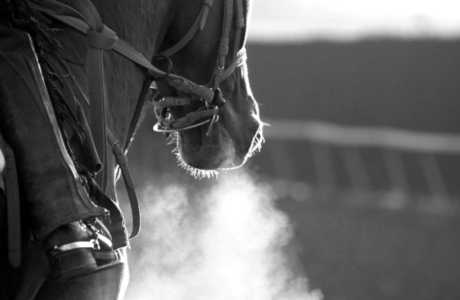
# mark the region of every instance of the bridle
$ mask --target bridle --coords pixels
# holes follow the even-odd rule
[[[239,43],[245,22],[243,10],[243,0],[236,0],[235,41],[232,56],[232,62],[225,70],[225,63],[229,50],[230,33],[234,10],[234,0],[225,0],[223,27],[219,45],[216,67],[209,83],[204,86],[195,83],[183,77],[165,72],[154,66],[141,54],[124,41],[118,38],[114,32],[103,24],[97,11],[89,0],[84,0],[76,2],[79,6],[77,10],[54,0],[47,0],[38,2],[31,2],[32,7],[84,34],[88,37],[89,48],[87,58],[89,100],[91,104],[91,128],[98,152],[104,163],[107,132],[105,122],[105,106],[107,101],[103,57],[105,50],[114,50],[147,70],[143,86],[140,93],[137,107],[134,113],[133,120],[129,128],[127,141],[122,148],[126,150],[136,126],[137,119],[142,109],[142,104],[150,88],[156,89],[155,80],[163,80],[184,96],[178,97],[172,97],[157,95],[153,101],[158,122],[154,127],[155,131],[168,133],[185,130],[211,123],[208,132],[211,130],[212,126],[218,119],[219,114],[225,103],[218,85],[231,74],[236,67],[244,65],[246,61],[245,49],[239,50]],[[209,11],[213,5],[213,0],[204,0],[202,8],[198,17],[188,32],[176,45],[154,57],[152,62],[161,57],[165,57],[170,61],[169,57],[181,50],[196,34],[204,28]],[[169,112],[169,107],[190,105],[195,99],[204,102],[204,106],[182,118],[175,120]]]
[[[179,92],[182,96],[177,97],[158,94],[154,97],[155,112],[158,122],[153,129],[158,132],[168,133],[182,131],[201,126],[210,123],[207,135],[211,132],[214,123],[218,121],[219,117],[219,113],[225,105],[225,101],[219,88],[219,84],[231,75],[236,67],[242,66],[246,60],[246,53],[244,49],[239,50],[240,41],[243,28],[245,24],[245,20],[243,12],[243,0],[236,0],[235,37],[231,64],[225,69],[226,58],[229,53],[229,46],[231,27],[233,22],[234,6],[234,0],[225,0],[224,13],[222,32],[219,44],[216,63],[214,71],[210,80],[205,86],[199,86],[189,83],[189,81],[183,78],[179,79],[174,77],[166,76],[159,80],[166,80],[168,84]],[[166,59],[169,63],[169,69],[172,69],[172,63],[169,58],[183,48],[200,31],[204,29],[209,11],[213,4],[213,0],[204,0],[202,8],[196,20],[192,26],[182,39],[169,49],[155,56],[153,60],[160,59]],[[183,106],[190,105],[193,100],[203,101],[205,105],[181,118],[175,120],[170,112],[169,108],[175,106]]]
[[[91,107],[90,125],[97,152],[103,164],[107,166],[106,147],[108,142],[111,147],[122,172],[128,192],[133,214],[133,229],[129,238],[135,237],[139,233],[140,225],[140,214],[132,180],[127,167],[125,153],[135,130],[146,96],[150,89],[157,90],[154,81],[163,80],[184,96],[178,97],[164,97],[157,93],[154,102],[158,123],[155,127],[156,131],[167,133],[185,130],[210,123],[209,133],[214,123],[218,121],[219,114],[225,103],[218,85],[229,76],[236,68],[245,64],[246,56],[244,49],[238,50],[242,30],[244,26],[243,7],[243,0],[236,0],[236,9],[237,13],[235,24],[236,29],[235,44],[232,56],[232,63],[225,69],[225,64],[228,53],[229,39],[233,17],[233,6],[234,0],[225,0],[223,28],[220,41],[216,66],[210,82],[204,86],[195,83],[181,76],[162,71],[156,67],[141,54],[124,41],[118,38],[114,32],[103,24],[98,12],[89,0],[81,0],[74,3],[79,9],[73,8],[54,0],[44,0],[37,2],[30,2],[30,6],[44,14],[61,22],[87,36],[89,45],[86,64],[88,77],[87,81],[88,91],[88,96]],[[125,57],[147,70],[144,81],[124,145],[120,144],[107,127],[105,119],[107,98],[103,58],[105,50],[114,50]],[[203,6],[197,19],[191,29],[176,45],[157,56],[153,57],[152,62],[162,57],[170,61],[169,57],[184,47],[194,36],[198,31],[204,28],[209,11],[213,4],[213,0],[204,0]],[[204,102],[204,106],[182,118],[174,120],[169,111],[169,107],[188,105],[196,99]],[[107,181],[107,171],[103,170],[95,180],[105,193]],[[172,62],[168,68],[172,70]]]

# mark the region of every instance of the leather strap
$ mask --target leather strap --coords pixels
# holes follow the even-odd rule
[[[153,89],[151,86],[154,78],[152,76],[146,75],[137,102],[135,110],[131,119],[127,135],[125,139],[123,147],[123,151],[127,151],[128,147],[129,147],[136,129],[142,112],[142,108],[144,107],[144,101],[146,98],[148,92],[152,89]]]
[[[214,96],[214,92],[208,88],[204,86],[195,84],[192,82],[184,78],[174,78],[170,80],[169,81],[169,85],[189,95],[194,96],[203,100],[209,103],[211,103]]]
[[[242,0],[236,0],[236,9],[235,26],[236,30],[235,35],[234,47],[233,51],[232,62],[236,62],[240,47],[240,41],[241,37],[242,29],[245,25],[245,21],[243,9],[243,5]]]
[[[228,54],[229,39],[231,27],[233,12],[233,0],[226,0],[224,8],[224,19],[222,28],[222,32],[219,44],[218,57],[213,75],[211,79],[210,85],[214,91],[217,89],[221,81],[220,78],[225,68],[226,57]]]
[[[5,179],[6,191],[7,213],[8,243],[8,256],[11,266],[15,268],[19,267],[21,260],[21,227],[20,204],[18,180],[15,157],[13,149],[4,141],[4,149],[6,162]]]
[[[222,81],[232,74],[235,68],[244,64],[247,58],[245,49],[244,48],[240,50],[240,44],[239,42],[241,38],[242,30],[245,25],[245,21],[243,9],[243,5],[242,0],[236,0],[237,6],[236,4],[236,8],[235,29],[236,27],[234,46],[232,56],[232,62],[230,66],[224,71],[219,80]]]
[[[194,112],[196,113],[186,115],[185,117],[178,119],[174,119],[169,121],[164,119],[161,115],[156,117],[160,120],[159,124],[160,123],[165,127],[171,130],[179,131],[182,128],[193,128],[191,126],[201,119],[208,117],[212,117],[215,113],[215,110],[214,110],[208,109],[210,110],[201,110]],[[210,122],[210,120],[206,120],[206,123]]]
[[[89,97],[91,104],[90,126],[96,146],[97,152],[104,166],[107,166],[106,147],[106,142],[105,138],[106,134],[106,108],[107,97],[105,80],[104,61],[104,50],[111,50],[117,39],[116,35],[105,30],[102,32],[91,31],[90,28],[87,33],[89,46],[86,65],[88,77],[87,81]],[[105,192],[107,187],[108,172],[104,171],[96,177],[96,181]]]
[[[187,97],[178,97],[170,96],[168,97],[163,97],[163,99],[159,101],[154,101],[153,103],[156,109],[161,110],[169,106],[182,106],[189,105],[191,100]]]
[[[237,67],[241,66],[245,64],[247,59],[247,55],[245,49],[243,49],[238,52],[237,53],[237,57],[232,63],[222,74],[220,78],[221,82],[222,81],[226,79],[232,74],[236,67]]]
[[[245,26],[245,21],[243,9],[243,4],[242,0],[236,0],[236,14],[234,26],[235,26],[235,36],[231,64],[225,70],[225,65],[226,57],[229,53],[228,48],[229,38],[233,15],[233,0],[227,0],[224,12],[224,23],[222,31],[222,35],[219,48],[219,56],[213,76],[211,80],[207,85],[212,87],[213,90],[216,90],[221,82],[228,78],[233,72],[236,67],[242,65],[246,60],[246,53],[244,49],[239,50],[240,46],[240,42],[243,27]]]
[[[107,139],[111,145],[114,155],[122,173],[122,174],[130,203],[132,214],[133,229],[129,237],[131,239],[135,237],[139,234],[140,230],[141,218],[139,205],[137,196],[134,187],[134,183],[129,170],[127,163],[127,158],[120,146],[118,140],[116,140],[112,133],[107,128]]]
[[[159,55],[163,55],[168,57],[173,55],[184,47],[195,35],[199,30],[203,30],[206,22],[209,11],[213,4],[213,0],[205,0],[203,4],[202,8],[197,19],[196,19],[194,23],[189,30],[181,40],[173,46],[167,50],[160,53]]]

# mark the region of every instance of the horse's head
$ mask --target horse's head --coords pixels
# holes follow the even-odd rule
[[[212,101],[205,101],[204,97],[192,96],[167,80],[156,82],[162,102],[168,96],[184,97],[190,104],[170,105],[161,112],[167,118],[166,122],[173,120],[186,120],[189,114],[186,127],[194,128],[171,130],[177,143],[177,153],[182,165],[196,175],[201,176],[212,174],[212,170],[235,168],[241,166],[256,150],[260,149],[262,141],[262,124],[260,120],[258,107],[250,88],[246,63],[245,44],[249,5],[249,1],[237,0],[219,0],[211,1],[195,0],[193,1],[182,1],[159,49],[158,54],[166,50],[165,54],[170,57],[173,65],[172,73],[183,77],[195,83],[209,88],[206,92],[211,95]],[[195,22],[199,22],[198,29],[178,52],[168,50],[182,40],[193,27]],[[159,59],[158,64],[166,68],[166,60]],[[213,122],[213,111],[217,114],[214,118],[218,122]],[[219,74],[219,69],[223,70],[223,75]],[[200,126],[192,126],[202,123],[206,123]],[[228,46],[224,40],[228,38]]]

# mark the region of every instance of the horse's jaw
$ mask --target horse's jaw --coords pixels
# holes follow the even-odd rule
[[[225,107],[221,114],[218,122],[214,124],[208,135],[209,125],[207,124],[200,127],[180,132],[175,135],[177,145],[176,152],[181,166],[188,170],[190,174],[196,177],[210,177],[218,174],[218,170],[225,170],[234,169],[242,166],[246,161],[250,157],[256,152],[260,150],[263,141],[262,132],[263,123],[260,120],[257,113],[245,116],[243,121],[241,116],[234,113],[230,107]]]

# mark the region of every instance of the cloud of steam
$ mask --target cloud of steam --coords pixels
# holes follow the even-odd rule
[[[290,261],[284,250],[293,235],[288,216],[275,208],[273,194],[268,186],[256,182],[247,174],[241,171],[235,171],[230,174],[222,174],[210,189],[193,195],[187,187],[176,184],[171,184],[165,187],[152,186],[146,189],[143,196],[151,199],[149,206],[143,211],[143,228],[141,245],[134,245],[130,257],[131,280],[126,299],[199,300],[268,300],[272,299],[289,300],[322,300],[321,292],[317,291],[309,292],[306,278],[296,275],[290,269]]]

